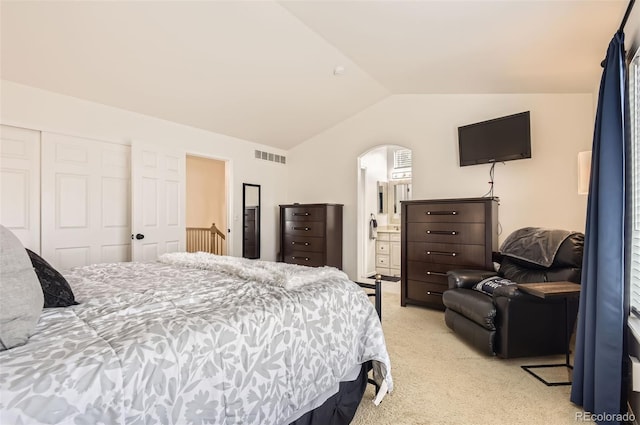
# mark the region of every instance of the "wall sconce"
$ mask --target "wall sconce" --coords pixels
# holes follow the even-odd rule
[[[583,151],[578,153],[578,194],[587,195],[589,191],[589,186],[591,165],[591,161],[592,151]]]

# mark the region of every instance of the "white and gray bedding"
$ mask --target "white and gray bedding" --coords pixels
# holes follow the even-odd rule
[[[102,264],[74,269],[64,274],[73,289],[78,306],[44,309],[34,333],[26,344],[0,353],[0,424],[288,424],[321,402],[336,389],[339,381],[352,379],[355,366],[373,359],[375,379],[392,389],[389,359],[380,323],[372,305],[362,290],[337,269],[304,267],[199,254],[167,254],[159,262]]]

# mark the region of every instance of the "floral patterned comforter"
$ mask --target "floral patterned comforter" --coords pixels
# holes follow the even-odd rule
[[[389,360],[379,320],[367,296],[341,272],[318,273],[318,279],[309,279],[309,268],[282,264],[288,277],[305,274],[296,285],[273,284],[218,267],[198,265],[165,257],[164,262],[102,264],[73,269],[65,274],[80,304],[76,306],[43,310],[36,332],[26,344],[0,353],[0,424],[23,424],[287,424],[304,413],[304,409],[346,377],[355,365],[374,359],[375,379],[392,389]],[[267,263],[237,259],[240,269],[249,270]]]

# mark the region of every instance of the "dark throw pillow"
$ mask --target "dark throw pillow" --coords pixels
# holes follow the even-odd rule
[[[65,307],[78,304],[75,300],[74,295],[70,286],[64,277],[47,262],[37,254],[28,249],[26,249],[43,291],[44,299],[44,308],[61,307]]]
[[[484,293],[488,295],[492,295],[495,289],[498,287],[509,285],[514,285],[517,283],[499,276],[494,276],[489,278],[485,279],[478,283],[473,286],[473,289]]]

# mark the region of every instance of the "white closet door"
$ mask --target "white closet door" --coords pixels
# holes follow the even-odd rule
[[[40,132],[11,126],[0,125],[0,223],[11,230],[21,241],[23,245],[36,253],[40,253]]]
[[[186,180],[185,173],[186,155],[184,151],[174,150],[141,143],[134,141],[132,145],[132,252],[133,261],[149,261],[154,260],[160,255],[167,252],[185,251],[185,184]]]
[[[126,146],[45,132],[42,137],[42,256],[56,267],[62,269],[89,264],[107,262],[130,261],[130,148]]]

